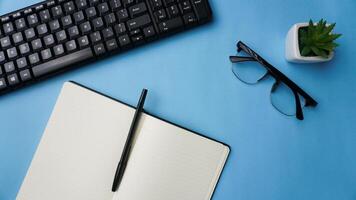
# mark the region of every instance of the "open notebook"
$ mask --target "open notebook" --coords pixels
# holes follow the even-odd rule
[[[68,81],[63,87],[54,109],[18,195],[16,200],[172,200],[207,200],[211,198],[229,153],[229,147],[223,144],[199,135],[145,113],[141,117],[137,130],[135,141],[126,170],[119,188],[114,194],[111,189],[115,171],[121,155],[135,109],[131,107],[74,83]]]

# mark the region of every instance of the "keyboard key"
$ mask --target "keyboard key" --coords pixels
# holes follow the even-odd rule
[[[193,1],[193,6],[197,16],[198,20],[201,21],[207,20],[209,17],[209,11],[207,3],[207,0],[193,0],[192,3]]]
[[[172,19],[161,23],[159,24],[159,28],[162,33],[165,33],[170,32],[177,29],[182,28],[183,24],[183,22],[181,18],[179,17]]]
[[[79,10],[81,10],[87,7],[88,5],[87,0],[76,0],[75,2]]]
[[[19,50],[22,55],[24,55],[30,52],[30,48],[28,43],[23,43],[25,44],[21,44],[19,47]]]
[[[55,44],[54,38],[52,34],[48,35],[43,38],[44,43],[46,47],[49,47]]]
[[[106,28],[102,30],[102,34],[104,39],[106,40],[111,38],[114,37],[114,33],[112,28],[110,27],[108,28]]]
[[[105,53],[106,51],[103,43],[102,43],[95,45],[93,49],[94,49],[94,53],[97,55],[100,55]]]
[[[83,48],[89,45],[89,41],[87,36],[83,36],[79,38],[78,37],[78,41],[77,39],[80,48]]]
[[[15,71],[15,67],[14,62],[10,61],[12,62],[5,63],[4,66],[5,72],[7,73]]]
[[[118,49],[119,46],[118,45],[116,39],[112,39],[107,41],[106,42],[106,46],[108,51],[112,51]]]
[[[21,19],[17,19],[15,22],[16,27],[18,31],[21,31],[25,29],[26,27],[26,23],[24,18],[19,18]]]
[[[151,3],[153,10],[157,10],[161,8],[162,6],[162,1],[160,0],[150,0],[151,2]]]
[[[22,68],[24,68],[28,66],[27,61],[25,57],[21,58],[20,58],[16,60],[17,67],[21,69]]]
[[[130,32],[130,34],[131,36],[136,35],[141,33],[141,30],[139,29],[137,29]]]
[[[41,22],[44,22],[42,23],[48,22],[51,18],[50,14],[48,9],[40,11],[39,15],[41,20]]]
[[[134,36],[131,38],[133,43],[138,44],[142,42],[143,42],[144,37],[141,35],[136,35],[138,36]]]
[[[62,9],[60,5],[53,7],[51,10],[53,17],[56,18],[60,17],[64,14],[63,13]]]
[[[87,8],[86,11],[85,9],[86,15],[89,19],[91,19],[97,16],[96,9],[93,7],[89,7],[91,8]]]
[[[55,56],[58,56],[64,54],[64,48],[62,44],[58,45],[56,45],[53,49]]]
[[[74,21],[77,25],[78,24],[84,21],[85,17],[84,19],[84,15],[82,11],[79,11],[73,14]]]
[[[31,40],[35,38],[36,34],[35,36],[35,32],[33,28],[28,28],[30,29],[25,30],[25,36],[27,40]]]
[[[172,18],[173,18],[179,15],[179,10],[177,5],[172,5],[167,8],[169,17]]]
[[[42,36],[48,33],[47,25],[45,24],[40,24],[42,25],[38,25],[37,28],[37,33],[40,35],[38,36]]]
[[[50,49],[46,49],[41,51],[41,56],[44,61],[48,60],[48,59],[52,58],[52,54]]]
[[[92,22],[94,30],[99,30],[104,27],[104,23],[101,17],[100,17],[93,19]]]
[[[111,25],[116,23],[116,18],[114,13],[111,13],[109,14],[104,17],[105,21],[106,24],[110,26]]]
[[[129,30],[131,31],[133,30],[149,24],[151,23],[151,19],[150,19],[149,15],[146,14],[146,15],[141,16],[131,20],[127,21],[127,25]]]
[[[76,63],[87,60],[93,57],[93,54],[91,49],[90,48],[86,48],[86,49],[81,50],[50,61],[39,65],[34,67],[33,68],[33,73],[35,77],[38,77],[64,68]]]
[[[119,43],[121,47],[125,47],[129,45],[131,43],[130,39],[128,35],[122,35],[124,36],[120,36],[119,39]]]
[[[130,12],[131,17],[135,17],[140,15],[141,14],[146,12],[147,10],[146,5],[143,1],[142,3],[140,3],[130,7],[129,10],[129,14]]]
[[[12,75],[8,75],[7,78],[8,82],[10,86],[13,86],[19,83],[20,82],[18,78],[17,74],[10,74]]]
[[[3,29],[5,34],[7,35],[12,33],[13,31],[14,33],[14,28],[12,22],[8,22],[8,23],[3,24]]]
[[[100,41],[102,40],[100,39],[102,39],[99,31],[95,32],[91,34],[90,35],[90,39],[92,43],[96,43]]]
[[[68,26],[72,25],[73,21],[72,23],[72,19],[70,15],[66,15],[68,16],[65,16],[61,18],[62,26],[65,28],[70,27]]]
[[[49,26],[52,33],[60,29],[60,25],[58,20],[56,20],[58,19],[54,20],[50,22],[49,21]]]
[[[82,33],[82,34],[86,34],[90,32],[91,30],[91,26],[89,22],[85,22],[83,23],[79,26],[80,30]]]
[[[30,27],[36,26],[39,22],[38,18],[36,14],[32,14],[28,16],[27,17],[27,21]]]
[[[116,14],[119,21],[120,22],[124,22],[128,20],[129,18],[129,17],[128,13],[126,9],[122,9],[118,11],[117,10]]]
[[[121,1],[119,0],[110,0],[109,2],[111,9],[115,11],[119,9],[121,6]]]
[[[124,23],[121,23],[116,25],[115,24],[114,28],[117,35],[121,35],[125,33],[126,32],[126,28]]]
[[[72,26],[74,27],[71,27],[68,29],[68,33],[70,38],[73,39],[79,36],[79,30],[77,26]]]
[[[97,6],[100,15],[106,14],[109,10],[109,6],[108,6],[107,2],[106,2],[99,4],[98,7]]]
[[[20,71],[20,74],[19,72],[21,80],[24,82],[32,79],[29,69],[24,70]]]
[[[12,37],[13,40],[15,45],[19,45],[18,44],[23,42],[23,36],[21,32],[20,32],[13,34]]]
[[[63,42],[67,40],[67,36],[65,31],[63,30],[61,31],[60,31],[56,33],[56,38],[58,42]]]
[[[192,25],[198,22],[197,21],[197,20],[194,14],[195,13],[187,13],[189,14],[185,14],[183,17],[184,23],[187,25]]]
[[[34,65],[35,64],[39,63],[40,61],[40,59],[38,53],[34,53],[34,54],[29,55],[28,59],[29,59],[30,64]]]
[[[13,47],[7,50],[7,55],[10,60],[16,58],[18,54],[17,55],[17,51],[16,47]]]
[[[39,12],[40,10],[44,9],[45,5],[43,4],[39,4],[41,5],[37,5],[34,9],[35,12]]]
[[[66,42],[65,46],[68,52],[70,52],[76,50],[77,46],[75,40],[71,40],[71,41]]]
[[[145,28],[144,27],[143,32],[146,38],[149,38],[155,36],[155,31],[153,26],[150,26]]]
[[[41,39],[35,39],[37,40],[33,40],[31,43],[32,49],[34,50],[38,50],[42,48],[43,47],[42,44]]]
[[[10,21],[10,17],[8,16],[4,16],[6,17],[0,17],[0,21],[1,23],[5,23],[9,21]]]
[[[0,39],[0,43],[2,48],[4,49],[11,46],[11,44],[10,40],[8,36],[5,37]]]
[[[14,11],[16,12],[12,13],[12,19],[14,20],[22,16],[22,15],[21,11]]]
[[[183,14],[190,12],[191,12],[192,9],[191,4],[188,0],[186,0],[182,2],[179,4],[180,9]]]
[[[4,90],[7,86],[4,78],[0,78],[0,90]],[[1,72],[1,68],[0,70]]]
[[[69,1],[69,2],[64,3],[63,7],[66,14],[69,15],[67,14],[72,14],[75,10],[75,6],[73,1]]]
[[[155,15],[157,21],[159,22],[165,20],[167,16],[166,13],[167,12],[163,9],[157,11],[153,14]]]
[[[65,1],[63,0],[56,0],[58,1],[54,0],[50,0],[46,2],[44,6],[50,7],[53,6],[58,5],[55,3],[59,2],[57,3],[62,3]]]

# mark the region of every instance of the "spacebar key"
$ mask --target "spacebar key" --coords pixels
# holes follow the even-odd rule
[[[50,61],[39,65],[32,68],[34,76],[37,77],[62,69],[69,66],[70,65],[83,61],[92,57],[93,57],[93,54],[91,48],[88,48],[81,50],[67,55]]]

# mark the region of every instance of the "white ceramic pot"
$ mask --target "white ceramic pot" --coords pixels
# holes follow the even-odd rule
[[[310,24],[308,23],[297,23],[291,27],[287,35],[286,39],[285,50],[285,54],[286,60],[290,62],[301,63],[314,63],[330,61],[334,56],[334,52],[331,52],[331,53],[328,58],[325,58],[318,56],[309,57],[301,56],[299,47],[299,43],[298,36],[300,27],[301,28],[306,27]]]

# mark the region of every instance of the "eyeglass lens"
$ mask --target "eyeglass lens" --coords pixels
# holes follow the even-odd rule
[[[232,63],[232,70],[234,74],[238,79],[247,84],[255,84],[259,82],[267,73],[267,70],[257,62],[255,61],[244,61],[246,62],[242,62]]]
[[[276,81],[272,87],[271,90],[270,96],[271,104],[280,112],[288,116],[292,116],[296,115],[296,100],[294,92],[285,84],[282,82],[278,82]],[[305,105],[305,99],[299,95],[299,99],[301,103],[301,106],[304,107]]]

